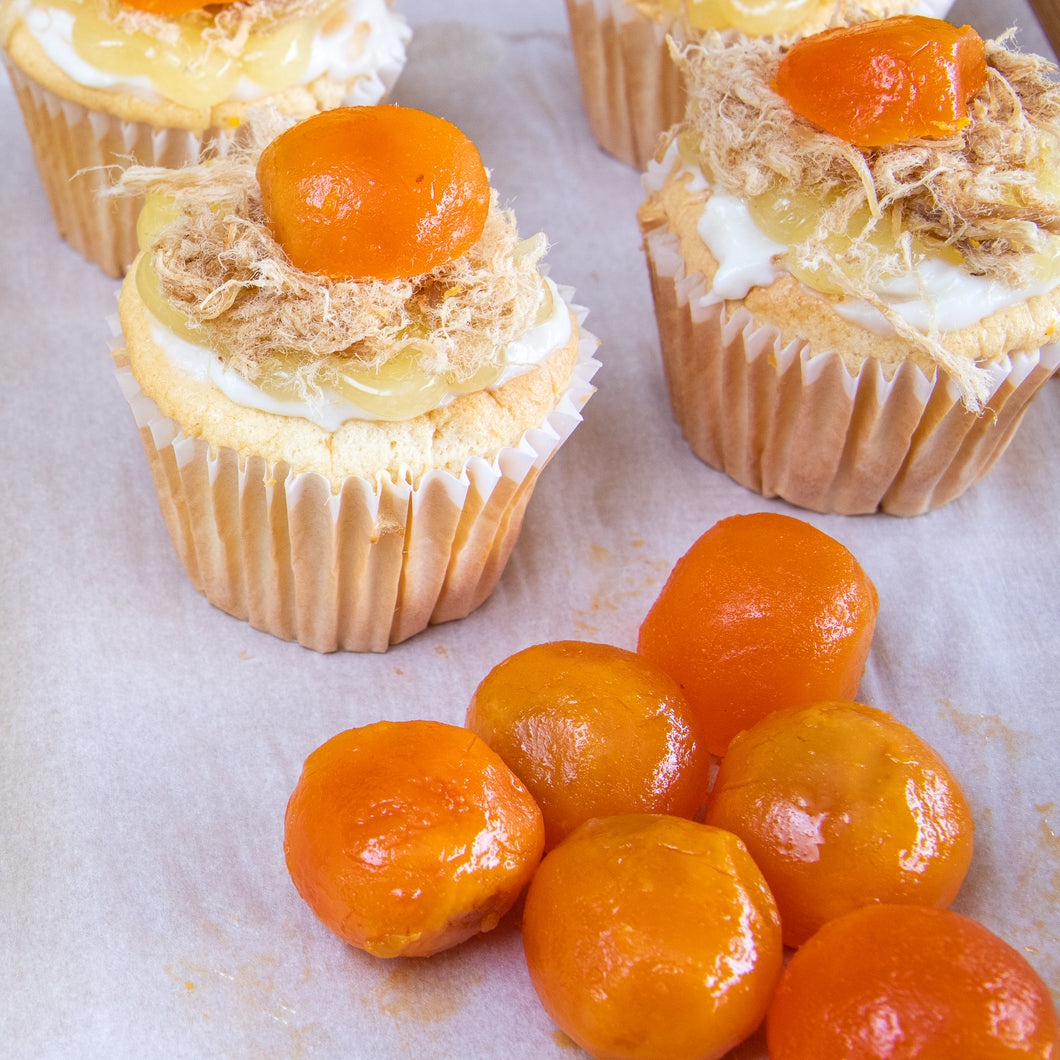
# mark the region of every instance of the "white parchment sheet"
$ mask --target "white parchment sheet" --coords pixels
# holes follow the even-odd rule
[[[562,0],[396,0],[416,34],[394,101],[447,116],[474,139],[524,234],[548,232],[552,277],[575,288],[603,362],[583,423],[541,476],[518,545],[494,595],[466,620],[433,628],[383,655],[322,655],[273,639],[214,609],[192,590],[174,556],[130,414],[113,376],[106,322],[118,288],[57,238],[7,80],[0,89],[0,468],[0,1054],[17,1058],[456,1058],[567,1059],[581,1054],[540,1009],[524,968],[517,922],[429,961],[377,961],[342,944],[317,923],[289,884],[282,853],[283,812],[306,755],[339,730],[381,719],[432,718],[460,724],[473,689],[494,664],[534,642],[574,638],[634,647],[638,626],[675,560],[720,517],[767,508],[801,516],[847,544],[875,581],[882,601],[876,636],[859,698],[903,718],[945,757],[966,789],[977,819],[977,852],[956,908],[985,922],[1027,956],[1060,995],[1060,759],[1057,517],[1060,512],[1060,379],[1045,385],[1004,457],[983,482],[944,509],[917,518],[816,516],[752,494],[692,457],[669,412],[635,211],[641,199],[639,176],[597,150],[584,119]],[[1048,49],[1025,0],[959,0],[950,15],[991,36],[1014,24],[1024,50]],[[741,1059],[765,1057],[757,1038],[736,1051]]]

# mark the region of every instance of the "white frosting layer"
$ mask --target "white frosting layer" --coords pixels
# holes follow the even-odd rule
[[[347,16],[333,32],[315,34],[308,64],[298,83],[306,84],[322,76],[336,83],[356,79],[344,105],[369,105],[379,102],[394,84],[404,67],[411,32],[405,20],[391,11],[386,0],[348,0],[346,7]],[[126,93],[156,103],[164,98],[150,79],[144,76],[111,74],[84,60],[73,47],[74,16],[68,10],[39,5],[32,0],[16,0],[14,8],[50,60],[76,83],[86,87]],[[235,100],[254,100],[270,94],[271,90],[243,76],[229,98]],[[370,30],[360,39],[364,25]]]
[[[196,381],[213,385],[238,405],[278,415],[308,419],[329,433],[335,431],[348,419],[379,420],[383,418],[361,409],[345,396],[326,388],[317,396],[306,400],[283,400],[272,397],[226,365],[212,349],[184,340],[152,316],[150,329],[152,339],[165,353],[171,365]],[[546,277],[545,282],[552,297],[552,312],[546,320],[535,325],[520,339],[506,347],[504,369],[499,378],[486,389],[493,390],[532,367],[569,342],[572,328],[570,309],[553,282]],[[454,399],[452,392],[442,399],[440,406]]]
[[[1053,289],[1054,281],[1017,289],[992,278],[973,275],[958,266],[934,257],[918,263],[913,269],[874,288],[874,293],[888,306],[921,332],[957,330],[977,323],[992,313]],[[719,264],[712,291],[702,300],[706,303],[745,298],[752,286],[767,286],[787,271],[779,256],[789,249],[766,236],[756,225],[744,200],[717,190],[712,193],[697,224],[697,232]],[[710,187],[700,168],[681,159],[675,139],[661,163],[651,162],[644,179],[646,191],[658,190],[675,164],[680,162],[682,175],[690,174],[690,191]],[[875,308],[862,299],[847,299],[833,304],[837,312],[849,321],[883,336],[895,333],[892,324]]]

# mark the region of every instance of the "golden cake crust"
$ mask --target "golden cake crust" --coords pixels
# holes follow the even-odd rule
[[[348,421],[333,434],[308,421],[242,407],[209,384],[198,382],[172,367],[150,333],[150,315],[135,286],[135,264],[124,281],[119,302],[119,313],[131,369],[144,393],[189,436],[201,438],[212,446],[234,449],[242,459],[257,454],[272,464],[285,462],[297,472],[313,471],[327,478],[336,492],[348,475],[372,479],[384,472],[396,481],[409,477],[415,482],[433,468],[459,475],[470,457],[492,459],[503,447],[515,445],[527,430],[537,426],[553,411],[571,379],[578,356],[579,328],[573,314],[570,340],[535,367],[496,389],[460,395],[446,406],[404,422]]]
[[[780,330],[784,344],[805,338],[816,352],[837,352],[853,372],[869,357],[888,367],[911,361],[932,376],[936,366],[929,356],[899,337],[878,334],[845,320],[834,308],[839,300],[814,291],[790,274],[783,274],[768,287],[754,286],[744,299],[727,301],[727,316],[742,304],[753,314],[757,325],[772,324]],[[1032,351],[1060,338],[1060,285],[1047,294],[1033,296],[1015,305],[994,312],[976,324],[938,335],[947,351],[973,362],[993,362],[1017,351]],[[711,283],[719,265],[697,232],[697,224],[710,191],[689,191],[687,179],[677,176],[676,166],[659,190],[647,196],[637,216],[644,233],[662,225],[678,237],[687,274],[700,273]]]

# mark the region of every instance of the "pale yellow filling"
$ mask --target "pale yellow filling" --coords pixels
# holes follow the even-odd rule
[[[128,31],[105,18],[97,0],[49,0],[50,6],[67,12],[73,17],[72,44],[78,56],[93,67],[118,78],[146,77],[163,97],[190,108],[204,107],[234,95],[242,77],[268,91],[278,91],[298,83],[308,65],[314,38],[343,5],[341,0],[313,18],[293,20],[266,34],[252,34],[238,55],[219,47],[204,48],[202,22],[177,18],[169,20],[173,39],[161,40],[141,30]]]
[[[459,379],[450,373],[431,373],[423,367],[423,355],[412,333],[399,351],[382,366],[367,369],[357,367],[357,362],[337,354],[320,360],[310,385],[331,390],[369,415],[390,421],[408,420],[436,408],[447,395],[472,393],[489,388],[500,379],[506,366],[500,349],[496,360],[484,366],[469,379]],[[157,320],[181,339],[200,346],[206,339],[203,329],[190,325],[188,319],[163,296],[150,254],[143,254],[136,268],[135,283],[144,305]],[[268,396],[279,401],[297,401],[305,398],[307,382],[302,368],[302,358],[293,354],[270,357],[253,383]],[[167,197],[149,193],[138,221],[138,239],[142,250],[148,250],[156,232],[173,218],[175,208]],[[534,327],[549,321],[557,307],[550,288],[542,282],[540,303]],[[531,249],[532,239],[519,246]]]
[[[702,30],[713,29],[725,30],[730,29],[757,36],[780,34],[793,30],[824,9],[833,5],[834,0],[658,0],[661,7],[675,14],[687,11],[688,20],[694,28]]]
[[[796,188],[778,183],[762,194],[747,199],[747,210],[757,230],[775,243],[788,248],[776,256],[780,264],[805,285],[824,294],[842,296],[846,291],[835,281],[832,267],[840,268],[852,281],[870,282],[864,271],[874,263],[880,273],[877,279],[884,282],[888,276],[909,273],[928,260],[962,267],[965,258],[956,247],[921,239],[902,232],[899,220],[892,209],[885,208],[875,217],[866,203],[853,211],[842,226],[828,216],[838,201],[838,193],[825,194],[814,188]],[[1028,253],[1033,262],[1032,283],[1051,287],[1060,282],[1060,237],[1050,236],[1041,249]],[[686,133],[677,139],[681,158],[692,167],[700,166],[694,142]],[[798,247],[814,236],[825,253],[819,258],[798,254]],[[1045,187],[1056,180],[1051,174],[1041,173],[1039,182]]]

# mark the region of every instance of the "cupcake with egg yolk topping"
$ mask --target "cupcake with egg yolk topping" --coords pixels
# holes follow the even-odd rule
[[[134,167],[124,180],[148,202],[139,223],[142,251],[124,280],[119,309],[125,347],[115,352],[120,378],[136,418],[175,549],[194,585],[211,603],[267,632],[320,651],[381,651],[434,623],[465,616],[489,595],[504,569],[538,474],[579,421],[591,388],[596,340],[582,328],[570,294],[542,274],[545,236],[520,239],[512,213],[500,207],[474,145],[448,121],[412,109],[385,105],[331,110],[286,129],[263,148],[173,172]]]
[[[0,38],[6,67],[20,104],[29,139],[59,234],[77,251],[112,276],[121,276],[137,252],[135,225],[143,200],[110,194],[115,173],[130,164],[175,168],[228,149],[253,108],[267,104],[296,119],[336,106],[374,104],[384,99],[403,69],[410,30],[388,0],[242,0],[206,5],[196,0],[0,0]]]
[[[754,491],[820,512],[918,514],[948,503],[982,478],[1007,446],[1030,401],[1060,362],[1060,190],[1055,175],[1060,142],[1060,93],[1046,61],[982,39],[972,29],[913,15],[808,36],[788,45],[762,40],[733,45],[712,37],[682,53],[691,95],[685,120],[664,139],[645,177],[646,198],[640,210],[670,404],[694,454]],[[905,71],[873,83],[866,71]]]

